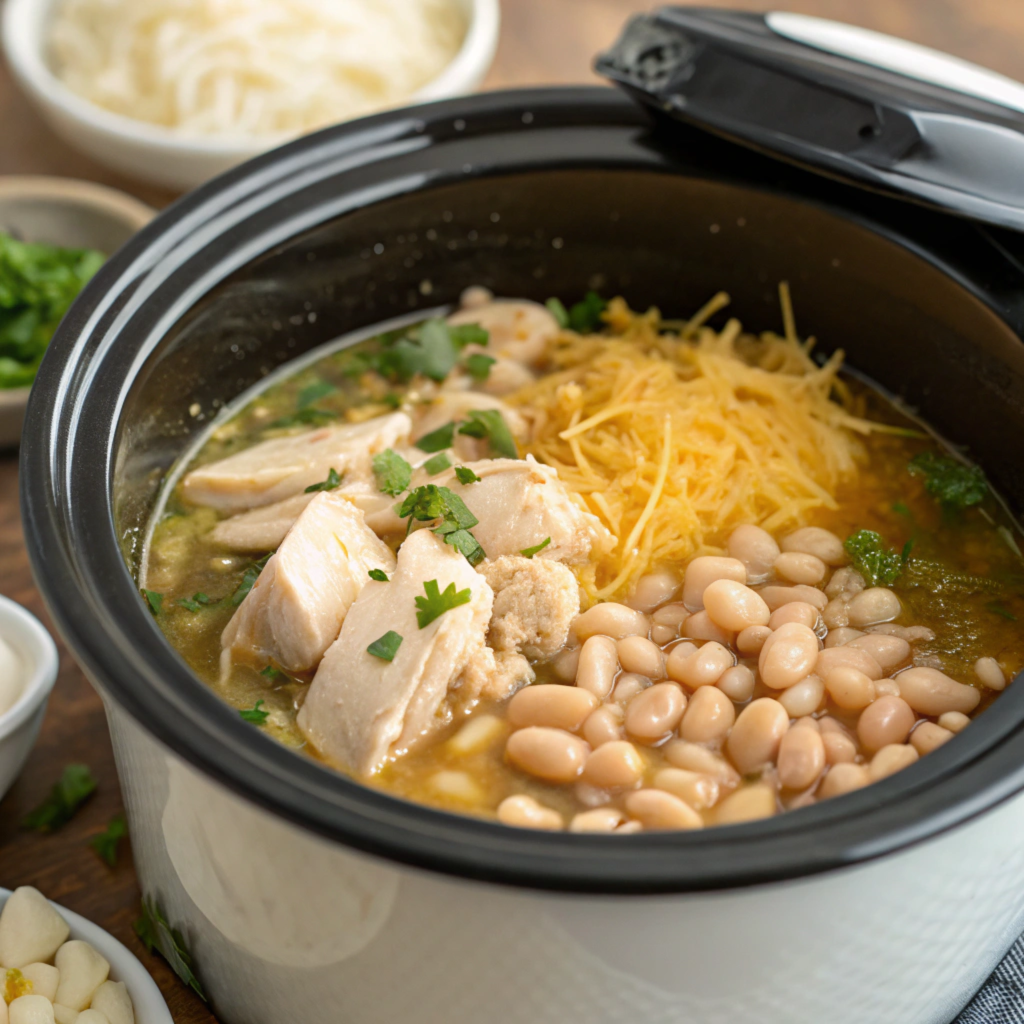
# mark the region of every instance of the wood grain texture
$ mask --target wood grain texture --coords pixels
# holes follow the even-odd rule
[[[156,977],[179,1024],[208,1024],[215,1019],[196,997],[179,984],[163,962],[145,954],[131,929],[138,910],[139,893],[126,842],[115,870],[104,865],[86,844],[120,809],[120,798],[102,704],[63,647],[60,673],[41,736],[26,769],[0,807],[0,886],[35,885],[55,900],[103,925],[135,951]],[[1016,0],[788,0],[787,9],[837,19],[902,36],[988,66],[1013,77],[1024,79],[1024,5]],[[626,17],[652,5],[625,0],[503,0],[504,29],[496,63],[486,85],[495,87],[595,81],[589,67],[593,55],[613,40]],[[0,66],[0,173],[42,173],[85,178],[121,187],[157,206],[166,205],[172,194],[124,180],[71,150],[44,127],[15,89],[5,68]],[[12,455],[0,455],[0,592],[20,602],[49,624],[30,576],[18,515],[16,462]],[[26,833],[18,826],[25,813],[41,801],[67,762],[87,762],[99,781],[99,791],[69,825],[52,837]],[[702,0],[717,6],[762,9],[765,4],[744,0]]]

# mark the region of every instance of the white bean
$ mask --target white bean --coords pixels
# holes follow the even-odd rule
[[[699,611],[704,608],[703,597],[704,590],[713,582],[720,579],[729,579],[745,584],[747,580],[747,571],[743,563],[739,559],[714,556],[699,556],[691,561],[686,568],[683,587],[683,603],[690,611]]]
[[[642,778],[645,767],[643,758],[632,744],[626,741],[614,741],[605,744],[592,751],[587,758],[582,777],[585,782],[598,787],[618,789],[632,787]]]
[[[762,768],[776,758],[780,743],[789,726],[789,716],[781,704],[772,698],[759,698],[747,705],[738,716],[726,743],[727,753],[740,773],[748,774]]]
[[[623,706],[627,704],[640,693],[651,685],[652,681],[649,677],[645,677],[634,673],[622,673],[617,679],[609,699],[616,705]]]
[[[879,781],[909,766],[919,759],[919,754],[914,746],[906,744],[892,744],[883,747],[874,754],[869,766],[869,773],[872,782]]]
[[[608,833],[618,831],[625,820],[625,815],[618,809],[611,807],[601,807],[576,814],[570,822],[569,831],[577,833]]]
[[[679,735],[684,740],[699,743],[709,743],[721,739],[728,734],[735,721],[736,715],[732,700],[716,686],[706,686],[698,689],[691,698],[679,725]]]
[[[757,592],[744,585],[728,579],[721,579],[713,582],[705,589],[703,597],[706,613],[713,623],[725,630],[735,633],[751,626],[763,626],[769,623],[770,614],[767,605]]]
[[[910,736],[910,742],[921,757],[935,750],[953,737],[954,733],[937,724],[923,720],[915,727]]]
[[[617,645],[613,639],[604,635],[597,635],[588,638],[584,643],[580,654],[576,678],[576,686],[588,691],[600,700],[604,700],[612,690],[614,679],[619,667]]]
[[[826,799],[846,794],[870,784],[871,780],[867,766],[846,762],[842,762],[831,766],[817,791],[819,798]]]
[[[754,691],[755,681],[754,675],[751,669],[743,665],[737,665],[726,670],[718,680],[716,686],[735,703],[744,703],[751,699]]]
[[[634,593],[626,602],[631,608],[647,613],[651,612],[668,602],[678,593],[681,584],[678,576],[666,569],[643,576],[638,580]]]
[[[825,767],[825,749],[821,734],[813,728],[794,728],[789,729],[781,740],[778,757],[778,771],[780,784],[786,788],[794,790],[804,790],[813,785]]]
[[[743,630],[737,635],[735,643],[740,653],[747,657],[753,657],[759,654],[765,642],[771,634],[772,630],[769,626],[752,626]]]
[[[881,679],[883,675],[881,667],[868,652],[847,645],[840,647],[827,648],[819,652],[814,672],[827,681],[833,670],[841,666],[848,666],[859,670],[873,680]]]
[[[523,794],[508,797],[502,801],[497,810],[498,821],[508,826],[548,830],[560,830],[563,826],[561,815],[557,812],[540,804],[533,797]]]
[[[869,705],[877,696],[875,684],[865,673],[849,665],[840,665],[831,670],[825,681],[825,685],[832,700],[841,708],[849,710],[860,710]]]
[[[970,720],[966,714],[955,712],[946,712],[938,717],[937,724],[955,734],[961,732],[966,726],[970,724]]]
[[[799,719],[812,714],[820,707],[825,694],[825,684],[816,674],[810,674],[792,686],[782,691],[777,698],[791,718]]]
[[[819,558],[814,555],[797,552],[786,552],[779,555],[774,564],[773,568],[778,575],[791,583],[809,585],[819,584],[825,577],[827,570],[825,563]]]
[[[593,712],[583,724],[583,735],[591,747],[595,748],[605,743],[612,742],[623,738],[624,732],[622,724],[624,720],[624,710],[616,704],[604,704]]]
[[[786,604],[794,602],[802,602],[810,604],[821,612],[826,606],[827,600],[823,592],[814,587],[804,585],[782,586],[773,585],[764,587],[758,592],[772,612]]]
[[[600,703],[593,693],[581,687],[556,684],[534,684],[519,690],[511,699],[507,708],[507,719],[515,729],[530,726],[544,726],[562,729],[572,732],[578,731],[591,713]]]
[[[857,727],[858,736],[864,748],[872,754],[887,745],[905,743],[915,723],[915,715],[910,706],[900,697],[886,695],[878,698],[861,713]]]
[[[672,794],[658,789],[644,789],[630,793],[625,802],[627,812],[642,823],[645,829],[660,830],[693,829],[703,828],[703,820],[696,810]]]
[[[763,646],[759,656],[759,671],[762,682],[773,689],[784,689],[797,683],[813,671],[819,655],[819,640],[811,629],[798,623],[787,623],[772,633]]]
[[[738,784],[740,777],[738,772],[721,757],[704,747],[685,741],[679,740],[670,742],[663,748],[666,758],[673,766],[712,777],[725,786],[732,786]]]
[[[851,641],[861,636],[867,635],[864,632],[848,627],[831,628],[824,641],[825,648],[829,648],[846,645]]]
[[[781,545],[782,552],[795,552],[813,555],[829,566],[844,566],[848,560],[843,543],[835,534],[825,529],[814,527],[807,527],[798,530],[783,539]]]
[[[977,689],[957,682],[936,669],[916,667],[905,670],[896,677],[902,699],[915,711],[926,716],[938,716],[951,711],[966,713],[975,710],[982,696]]]
[[[796,601],[781,606],[771,613],[768,623],[769,628],[773,631],[788,623],[796,622],[805,626],[815,632],[820,619],[820,614],[816,608],[806,602]]]
[[[717,802],[720,790],[720,782],[713,777],[689,770],[671,767],[659,770],[654,777],[653,784],[654,788],[669,792],[697,810],[707,809]]]
[[[665,677],[665,657],[661,649],[654,643],[645,637],[631,636],[619,640],[617,644],[617,653],[619,662],[624,670],[654,679],[661,679]]]
[[[634,698],[627,708],[625,720],[626,731],[631,735],[645,742],[652,743],[657,742],[675,729],[683,715],[687,704],[686,698],[680,686],[674,682],[663,682],[655,684]]]
[[[858,628],[891,621],[900,614],[902,607],[898,597],[888,588],[873,587],[856,594],[850,601],[848,605],[849,625]]]
[[[582,771],[590,748],[585,741],[564,730],[540,727],[527,727],[512,734],[506,745],[506,755],[511,763],[523,771],[547,781],[564,783],[574,781]]]
[[[976,675],[983,685],[992,690],[1001,691],[1006,687],[1006,678],[998,662],[993,657],[982,657],[975,662],[974,669]]]
[[[727,544],[728,556],[743,563],[750,579],[755,580],[767,577],[775,560],[780,554],[779,546],[771,535],[761,528],[751,524],[745,524],[736,528],[730,536]]]
[[[682,635],[696,641],[714,641],[725,646],[730,646],[735,642],[736,632],[722,628],[713,621],[705,609],[692,615],[687,620],[681,630]]]
[[[689,653],[680,646],[670,652],[667,664],[667,672],[670,678],[691,688],[713,685],[720,679],[724,672],[735,664],[734,656],[726,647],[714,641],[710,641],[693,653]]]
[[[911,653],[910,643],[898,637],[872,633],[868,633],[849,642],[847,646],[854,649],[860,649],[869,653],[877,662],[885,674],[889,674],[910,659]]]
[[[776,797],[772,788],[763,782],[742,787],[726,797],[716,808],[715,821],[718,825],[734,824],[763,819],[774,815],[777,811]]]
[[[579,640],[584,641],[592,636],[601,635],[617,639],[632,635],[647,636],[649,631],[649,622],[644,614],[625,605],[612,602],[603,602],[593,606],[573,621],[572,628]]]

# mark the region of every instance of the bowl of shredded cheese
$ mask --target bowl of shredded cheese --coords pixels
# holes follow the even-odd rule
[[[299,136],[342,121],[405,105],[466,94],[479,86],[493,61],[500,23],[498,0],[155,0],[142,5],[128,0],[8,0],[2,13],[5,57],[17,81],[59,136],[97,160],[138,179],[176,189],[188,189],[237,164]]]

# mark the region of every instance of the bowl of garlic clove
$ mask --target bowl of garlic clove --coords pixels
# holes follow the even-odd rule
[[[47,900],[37,889],[25,885],[11,892],[0,888],[0,1020],[12,1024],[174,1024],[156,983],[133,954],[115,938],[87,920]]]
[[[0,596],[0,799],[6,793],[21,770],[38,735],[50,693],[56,679],[59,661],[55,642],[40,622],[24,608],[6,597]]]

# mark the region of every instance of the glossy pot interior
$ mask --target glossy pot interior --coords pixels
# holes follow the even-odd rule
[[[172,207],[104,269],[81,299],[52,344],[33,398],[23,456],[25,521],[39,581],[65,635],[102,688],[148,731],[193,765],[276,814],[349,846],[446,872],[535,887],[614,892],[710,889],[813,873],[901,848],[979,813],[1024,786],[1017,731],[1024,717],[1024,693],[1013,687],[967,732],[922,762],[871,789],[768,822],[683,834],[616,837],[535,835],[417,807],[371,791],[285,750],[243,723],[196,680],[163,638],[138,598],[133,578],[150,512],[165,474],[223,405],[282,363],[340,335],[413,311],[453,302],[469,283],[512,296],[574,298],[590,287],[685,317],[721,288],[733,296],[729,311],[753,330],[779,326],[778,281],[790,282],[801,334],[819,337],[822,352],[845,348],[850,364],[901,397],[940,432],[966,446],[1016,508],[1024,507],[1024,460],[1009,440],[1024,435],[1024,274],[1012,254],[1015,239],[994,237],[966,223],[830,183],[676,126],[667,131],[606,89],[495,94],[376,118],[296,143],[208,186]]]

